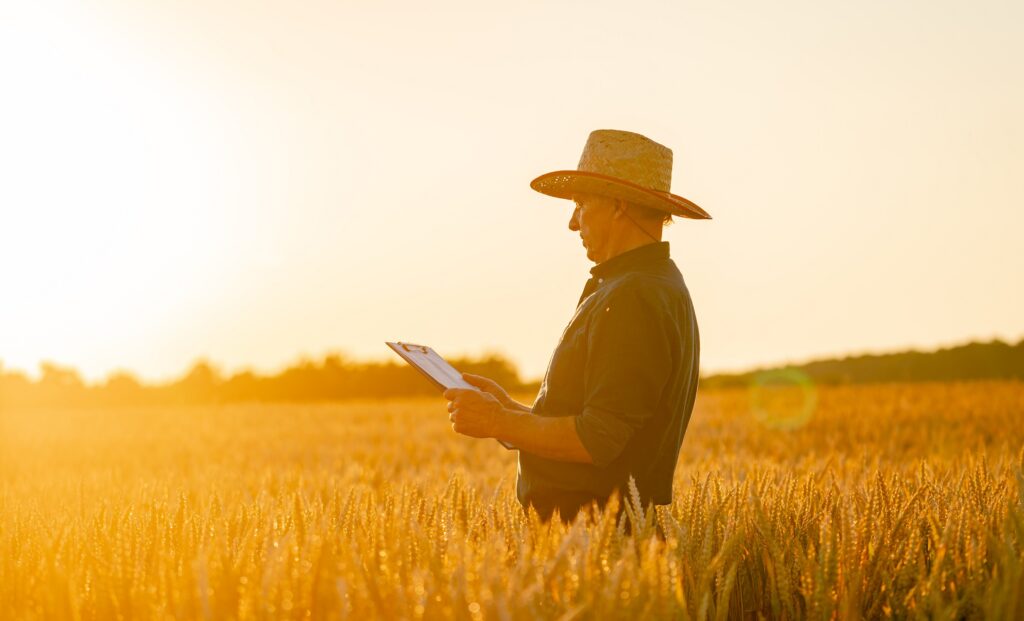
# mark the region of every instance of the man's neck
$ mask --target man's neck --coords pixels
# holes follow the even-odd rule
[[[646,245],[661,242],[659,230],[655,240],[646,236],[630,236],[618,244],[613,244],[609,251],[608,255],[601,261],[597,264],[603,263],[624,253]]]

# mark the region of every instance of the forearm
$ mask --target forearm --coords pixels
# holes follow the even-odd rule
[[[502,405],[506,408],[517,414],[529,413],[532,412],[532,407],[518,401],[510,397],[507,402]]]
[[[499,418],[499,422],[494,437],[510,443],[520,450],[553,460],[580,463],[593,463],[591,456],[580,439],[576,429],[574,416],[546,417],[523,413],[506,408]]]

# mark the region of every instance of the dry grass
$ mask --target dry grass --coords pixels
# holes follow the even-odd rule
[[[605,515],[546,525],[524,515],[514,498],[515,455],[494,443],[456,437],[448,429],[442,400],[99,411],[0,412],[0,617],[20,619],[279,618],[781,618],[1024,618],[1024,508],[1021,500],[1024,435],[1024,383],[975,383],[823,388],[804,394],[761,394],[756,403],[742,390],[701,393],[680,459],[674,505],[636,518],[631,535]],[[815,398],[816,409],[802,427],[778,428],[808,395]]]

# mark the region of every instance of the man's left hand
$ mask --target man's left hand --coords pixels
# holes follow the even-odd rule
[[[452,388],[447,390],[442,394],[448,401],[449,419],[455,432],[472,437],[483,438],[495,437],[499,424],[504,412],[500,402],[492,395],[473,389]]]

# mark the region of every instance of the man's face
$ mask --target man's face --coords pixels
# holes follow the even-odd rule
[[[616,200],[600,196],[584,194],[578,194],[573,196],[575,207],[568,226],[571,231],[578,231],[587,252],[588,259],[596,263],[601,263],[607,258],[609,242],[613,228]]]

